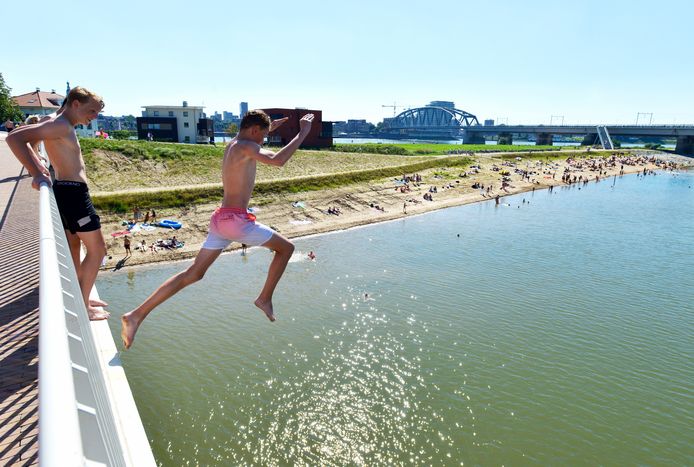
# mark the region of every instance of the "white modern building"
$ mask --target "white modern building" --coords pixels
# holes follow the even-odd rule
[[[181,106],[153,105],[143,107],[142,117],[137,117],[138,138],[183,143],[199,143],[206,144],[213,141],[214,136],[212,120],[206,118],[202,106],[190,106],[184,100]]]

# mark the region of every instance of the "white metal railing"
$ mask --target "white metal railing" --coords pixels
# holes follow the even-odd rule
[[[40,276],[39,299],[39,462],[42,467],[98,466],[149,466],[155,463],[125,378],[109,375],[109,366],[117,367],[122,372],[106,322],[99,323],[105,328],[97,328],[89,321],[70,252],[52,190],[45,182],[40,186]],[[97,329],[106,329],[106,338],[113,349],[105,364],[103,345],[96,345],[95,334]],[[125,407],[117,407],[120,400],[125,402]]]
[[[82,442],[80,434],[69,346],[65,312],[61,312],[64,308],[61,280],[52,211],[51,194],[49,187],[44,183],[40,188],[40,231],[39,348],[39,455],[41,465],[53,465],[51,459],[61,460],[66,465],[83,465],[82,454]]]

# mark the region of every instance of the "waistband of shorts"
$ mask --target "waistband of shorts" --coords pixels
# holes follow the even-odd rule
[[[246,214],[250,212],[247,209],[239,207],[218,207],[215,212],[222,213],[229,213],[242,214]]]
[[[53,186],[71,187],[88,189],[88,187],[87,183],[82,182],[78,181],[62,180],[55,180],[53,184]]]

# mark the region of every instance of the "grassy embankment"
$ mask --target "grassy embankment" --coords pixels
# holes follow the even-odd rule
[[[99,210],[116,213],[129,211],[136,205],[147,205],[162,208],[213,202],[221,200],[220,166],[224,147],[204,146],[138,141],[124,141],[84,139],[81,143],[93,193],[94,204]],[[433,168],[469,166],[473,159],[459,156],[440,156],[448,151],[445,146],[466,150],[468,145],[403,144],[399,145],[367,145],[363,152],[351,153],[321,150],[300,150],[285,167],[279,168],[259,165],[255,194],[296,192],[325,189],[397,176]],[[565,158],[571,155],[571,151],[537,152],[538,147],[533,146],[532,158]],[[406,153],[399,155],[367,153],[367,150],[380,151],[390,146]],[[519,146],[494,146],[500,153]],[[418,151],[416,156],[411,150]]]

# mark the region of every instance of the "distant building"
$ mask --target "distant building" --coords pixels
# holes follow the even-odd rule
[[[302,147],[329,147],[333,145],[332,132],[332,122],[322,122],[322,111],[318,110],[298,109],[268,108],[270,109],[261,109],[268,114],[272,120],[288,117],[289,119],[276,130],[268,136],[268,143],[282,146],[288,144],[296,135],[300,130],[299,121],[304,115],[311,113],[314,114],[314,118],[311,130],[306,138],[302,143]]]
[[[455,105],[454,102],[450,101],[431,101],[429,105],[427,106],[432,107],[440,107],[452,109],[455,109]]]
[[[48,115],[58,110],[66,96],[58,94],[53,90],[49,92],[40,91],[38,87],[36,91],[12,97],[13,100],[26,117],[30,115]]]
[[[346,127],[348,133],[353,133],[364,134],[369,133],[373,128],[375,126],[368,122],[364,119],[348,119]]]
[[[154,140],[187,143],[198,143],[205,144],[214,142],[214,128],[212,120],[206,118],[202,106],[189,106],[185,100],[182,106],[145,106],[141,117],[137,117],[137,125],[138,139],[147,139],[150,133]]]
[[[484,122],[484,126],[494,126],[495,121],[493,120],[495,119],[485,119]]]
[[[136,119],[133,115],[123,116],[113,116],[99,115],[98,122],[98,129],[108,132],[119,130],[123,130],[136,131],[137,128],[136,123]]]
[[[78,137],[83,137],[91,137],[89,138],[95,137],[98,130],[99,129],[98,124],[98,119],[91,121],[87,126],[80,124],[75,127],[75,131]]]
[[[333,135],[345,134],[352,135],[358,134],[365,135],[370,133],[374,129],[374,125],[368,122],[364,119],[349,119],[351,120],[333,122]]]
[[[333,136],[338,136],[341,134],[346,134],[347,122],[345,121],[333,121],[332,124],[332,128]]]
[[[246,114],[248,111],[248,103],[246,102],[241,102],[240,105],[240,119],[244,119],[243,118]]]
[[[220,133],[225,133],[231,124],[235,124],[238,126],[240,123],[240,116],[235,115],[231,112],[223,111],[221,120],[214,120],[214,126],[215,132]]]

